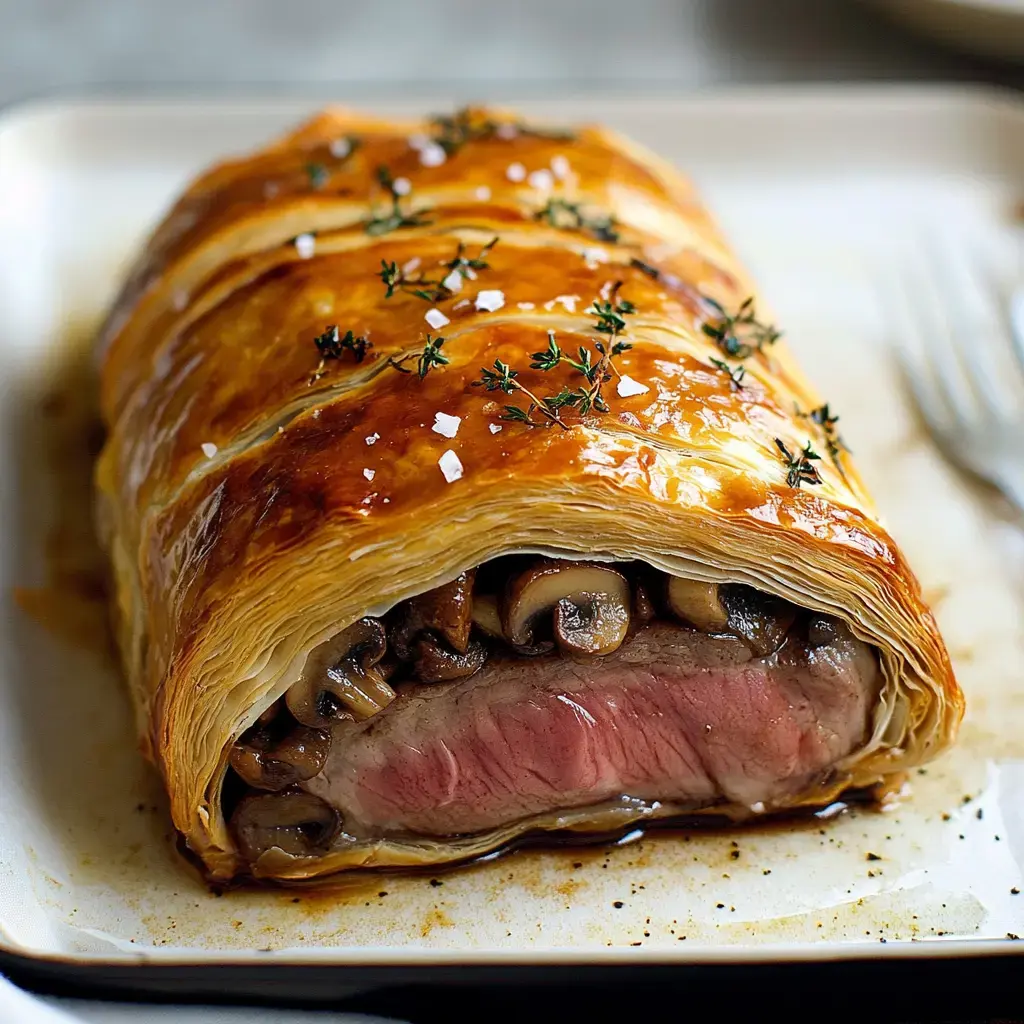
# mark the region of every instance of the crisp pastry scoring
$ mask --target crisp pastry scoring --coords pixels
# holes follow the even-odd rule
[[[599,834],[682,815],[734,821],[824,803],[928,760],[954,740],[963,700],[915,578],[880,523],[842,439],[839,418],[802,377],[770,312],[684,177],[646,150],[599,127],[563,131],[526,123],[507,111],[472,109],[422,122],[390,122],[330,109],[257,153],[216,166],[192,183],[152,234],[101,332],[101,399],[108,435],[97,469],[100,522],[114,573],[117,633],[144,748],[164,776],[174,823],[213,878],[309,879],[354,867],[451,863],[497,850],[527,833]]]

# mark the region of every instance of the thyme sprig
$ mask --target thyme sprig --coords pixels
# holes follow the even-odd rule
[[[382,165],[377,169],[377,177],[379,184],[389,193],[391,200],[391,210],[383,213],[374,213],[363,225],[366,233],[373,236],[379,236],[402,227],[422,226],[433,223],[421,213],[404,212],[402,208],[403,198],[407,199],[412,192],[406,192],[404,196],[396,189],[396,181],[386,166]]]
[[[373,344],[364,336],[356,336],[351,329],[342,336],[337,325],[329,325],[323,333],[313,340],[320,356],[320,360],[308,383],[313,384],[324,375],[327,360],[341,360],[347,352],[352,354],[355,363],[362,363]]]
[[[614,218],[608,214],[598,214],[586,215],[580,204],[561,198],[550,198],[544,207],[533,215],[535,220],[546,221],[549,225],[558,229],[586,231],[599,240],[611,243],[619,242],[619,235]]]
[[[398,359],[390,357],[387,364],[402,373],[410,374],[415,372],[422,381],[433,368],[449,364],[449,358],[440,351],[446,341],[443,336],[432,337],[430,333],[426,334],[424,349],[419,353],[410,353]],[[417,359],[417,364],[415,371],[404,366],[409,359]]]
[[[546,420],[568,430],[568,426],[557,412],[560,406],[538,397],[517,380],[518,372],[497,358],[493,365],[495,369],[481,368],[481,379],[472,382],[472,386],[485,388],[489,392],[497,390],[510,395],[518,390],[528,398],[530,403],[526,411],[517,405],[504,405],[504,414],[500,418],[504,420],[523,423],[530,426],[539,426]],[[535,412],[541,414],[542,420],[534,420],[533,416]]]
[[[464,107],[449,115],[437,115],[431,119],[433,141],[440,145],[448,156],[452,156],[468,143],[476,141],[503,137],[512,138],[518,135],[524,135],[555,140],[572,141],[575,137],[574,133],[564,130],[533,127],[519,121],[497,121],[480,108]]]
[[[452,259],[442,264],[448,272],[443,278],[431,279],[413,271],[408,273],[394,261],[381,260],[381,270],[379,274],[386,288],[385,299],[389,299],[399,290],[431,303],[438,303],[451,297],[455,293],[446,283],[453,271],[458,272],[462,280],[474,278],[478,270],[488,269],[487,255],[500,239],[496,236],[483,246],[476,257],[467,256],[465,244],[459,241],[457,255]]]
[[[813,461],[818,461],[821,457],[813,450],[810,440],[798,454],[794,455],[782,440],[776,436],[775,443],[785,462],[787,471],[786,481],[789,487],[799,488],[802,482],[817,485],[823,482],[817,468],[813,465]]]
[[[489,269],[487,258],[491,250],[499,243],[499,236],[494,236],[491,240],[482,246],[480,251],[476,257],[470,257],[466,256],[465,244],[460,240],[456,257],[445,264],[449,271],[458,271],[464,280],[473,279],[477,271]]]
[[[714,309],[714,317],[705,321],[701,326],[703,333],[714,341],[725,354],[733,358],[745,359],[778,341],[782,334],[772,325],[766,324],[757,319],[754,297],[749,297],[743,301],[735,314],[730,314],[715,300],[704,295],[703,301]]]
[[[730,385],[733,390],[742,390],[746,387],[742,382],[745,375],[745,368],[742,364],[735,367],[730,367],[725,361],[715,358],[711,358],[710,362],[712,366],[728,375],[730,381]]]
[[[849,448],[845,443],[836,426],[840,416],[831,413],[829,403],[825,404],[812,410],[808,416],[821,430],[825,440],[828,455],[844,480],[848,483],[843,465],[839,455],[844,451],[849,452]]]
[[[614,369],[610,361],[610,356],[603,342],[595,342],[598,357],[595,362],[594,354],[583,346],[578,347],[576,359],[563,353],[555,339],[555,331],[548,331],[548,349],[531,354],[530,368],[550,372],[563,362],[585,378],[588,386],[571,389],[564,387],[555,395],[546,397],[543,401],[552,409],[575,408],[584,416],[594,409],[604,413],[609,410],[601,392],[603,387],[611,378],[610,369]]]
[[[619,372],[612,361],[614,357],[631,348],[631,344],[617,339],[627,325],[624,317],[635,312],[635,306],[627,300],[620,300],[618,294],[623,282],[616,281],[608,293],[608,299],[594,301],[588,311],[598,318],[593,330],[609,335],[609,341],[594,340],[593,351],[582,345],[577,348],[576,358],[563,352],[556,340],[554,331],[548,331],[548,348],[531,354],[530,368],[550,373],[563,363],[584,378],[586,383],[573,388],[562,386],[557,393],[539,398],[516,381],[517,372],[501,364],[505,371],[501,376],[490,370],[481,370],[481,380],[473,383],[491,390],[500,387],[508,393],[521,389],[530,399],[531,405],[525,410],[517,406],[506,406],[504,418],[536,426],[548,420],[568,429],[558,411],[572,407],[585,417],[593,410],[603,413],[610,411],[602,389]],[[535,411],[544,418],[540,421],[533,419]]]
[[[620,280],[615,282],[610,290],[608,299],[603,301],[595,300],[587,311],[597,317],[598,321],[594,329],[599,332],[611,335],[613,341],[627,326],[624,317],[635,313],[637,308],[631,301],[618,299],[618,293],[624,283]],[[616,355],[633,346],[616,341],[612,347],[612,354]]]

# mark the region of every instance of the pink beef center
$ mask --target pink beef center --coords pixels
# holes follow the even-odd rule
[[[879,687],[878,662],[871,648],[847,635],[814,650],[793,641],[769,658],[755,659],[740,640],[709,637],[691,630],[660,623],[648,627],[608,657],[582,664],[560,656],[492,661],[473,677],[456,683],[407,686],[386,710],[366,722],[337,725],[327,766],[307,787],[340,809],[347,827],[370,833],[408,832],[440,836],[485,831],[538,815],[591,805],[624,796],[702,806],[721,802],[772,805],[808,785],[865,742]]]

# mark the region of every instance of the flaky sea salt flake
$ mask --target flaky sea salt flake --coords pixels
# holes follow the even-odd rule
[[[617,382],[616,390],[619,396],[625,398],[631,397],[646,393],[650,390],[648,386],[637,381],[627,375],[623,375]]]
[[[423,166],[430,167],[434,167],[439,166],[445,163],[447,159],[447,155],[444,149],[438,144],[430,140],[428,144],[419,149],[419,154],[420,162]]]
[[[505,303],[505,297],[503,291],[499,289],[490,289],[480,291],[476,297],[475,303],[476,309],[491,312],[501,309]]]
[[[544,191],[550,191],[554,186],[554,177],[551,171],[545,168],[530,172],[528,179],[528,183],[532,188]]]
[[[435,432],[447,438],[453,438],[457,435],[461,421],[461,417],[439,412],[435,413],[435,421],[431,429]]]
[[[439,457],[438,464],[447,483],[452,483],[462,478],[464,470],[463,465],[454,450],[448,449]]]

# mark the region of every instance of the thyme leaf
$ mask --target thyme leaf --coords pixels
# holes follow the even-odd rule
[[[440,351],[446,341],[443,336],[432,337],[430,333],[426,334],[424,349],[419,354],[413,353],[408,354],[398,359],[391,357],[388,362],[391,367],[402,373],[410,374],[414,371],[402,365],[410,359],[417,359],[416,373],[422,381],[433,368],[449,364],[449,358]]]
[[[820,456],[813,450],[810,440],[798,454],[794,455],[782,440],[776,436],[775,443],[780,453],[785,461],[787,473],[786,480],[788,486],[798,489],[802,483],[819,485],[823,482],[818,470],[811,462],[820,460]]]
[[[607,214],[593,214],[588,216],[582,209],[581,204],[572,202],[562,198],[550,198],[544,208],[534,214],[534,220],[546,221],[549,225],[558,229],[584,231],[588,232],[599,240],[614,243],[620,241],[614,218]]]
[[[305,170],[311,187],[316,190],[322,189],[328,182],[330,175],[325,165],[317,162],[310,162],[305,165]]]
[[[718,302],[705,296],[703,301],[713,309],[715,315],[701,324],[702,332],[716,343],[723,353],[733,358],[745,359],[780,340],[781,334],[773,325],[762,323],[756,316],[754,297],[749,297],[743,301],[735,314],[729,314]]]
[[[660,280],[661,276],[661,272],[658,268],[635,257],[630,259],[630,265],[636,269],[640,270],[643,274],[656,281]]]
[[[728,375],[731,387],[735,390],[743,390],[745,386],[742,382],[745,375],[745,367],[741,365],[735,367],[731,367],[724,361],[711,357],[710,362],[712,366]]]
[[[549,371],[553,369],[558,365],[562,358],[561,350],[555,340],[555,331],[548,331],[548,348],[544,351],[533,353],[531,357],[532,361],[530,364],[531,368]]]

